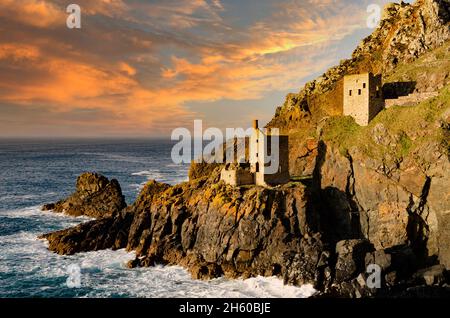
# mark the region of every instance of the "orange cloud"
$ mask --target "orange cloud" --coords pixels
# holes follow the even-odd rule
[[[151,126],[153,122],[166,121],[176,115],[181,117],[186,116],[187,112],[175,103],[166,103],[163,98],[158,101],[158,94],[145,89],[131,76],[135,75],[135,69],[125,63],[120,63],[116,69],[102,69],[94,65],[84,64],[76,61],[53,57],[47,58],[39,53],[39,49],[27,46],[9,44],[0,46],[0,62],[20,61],[14,64],[20,69],[27,65],[28,71],[41,74],[40,76],[28,82],[14,82],[0,81],[1,100],[5,103],[20,105],[44,104],[49,106],[53,112],[66,112],[72,109],[96,109],[115,114],[117,128],[131,126],[136,126],[146,129]]]
[[[128,64],[124,62],[120,62],[118,66],[120,71],[124,72],[125,73],[130,76],[132,76],[136,75],[137,70]]]
[[[22,23],[35,27],[43,28],[59,24],[61,25],[65,25],[66,18],[63,11],[52,3],[48,1],[38,0],[23,0],[19,1],[15,0],[2,0],[0,3],[0,16],[15,20]]]
[[[39,57],[40,53],[38,48],[29,45],[23,44],[15,44],[8,43],[0,45],[0,60],[5,60],[9,59],[15,62],[22,60],[28,60],[30,61],[35,60]]]
[[[323,70],[334,61],[332,55],[315,59],[329,44],[350,34],[361,25],[361,16],[327,1],[309,1],[318,5],[320,11],[294,1],[282,5],[274,4],[275,12],[246,26],[233,25],[221,15],[228,8],[217,0],[132,2],[123,0],[78,1],[87,20],[82,29],[74,32],[65,29],[65,2],[61,0],[48,1],[30,0],[18,1],[0,0],[0,20],[7,31],[0,33],[0,104],[13,105],[17,110],[30,112],[32,107],[40,107],[63,123],[69,123],[75,127],[100,127],[128,133],[150,132],[163,134],[178,126],[189,126],[193,118],[204,116],[187,109],[186,104],[214,102],[222,100],[263,100],[268,94],[298,88],[302,80],[312,74]],[[13,22],[20,27],[8,29],[8,22]],[[199,28],[208,35],[197,33]],[[48,121],[39,117],[43,124]],[[356,11],[356,4],[350,7]]]

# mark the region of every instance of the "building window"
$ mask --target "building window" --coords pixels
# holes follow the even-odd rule
[[[358,89],[358,95],[361,95],[362,92],[361,89]]]
[[[259,163],[256,163],[255,168],[255,172],[259,172]]]
[[[366,83],[363,83],[363,87],[365,90],[366,86]]]
[[[349,96],[352,96],[352,90],[349,90]]]

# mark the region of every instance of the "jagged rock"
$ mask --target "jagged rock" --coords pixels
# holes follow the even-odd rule
[[[235,138],[228,139],[217,152],[214,152],[203,156],[201,161],[195,160],[191,162],[189,173],[189,180],[193,181],[197,179],[206,178],[214,174],[214,170],[222,168],[227,163],[233,163],[237,162],[242,158],[249,158],[249,146],[249,137],[235,136]],[[234,158],[229,157],[234,153]]]
[[[194,265],[190,270],[191,274],[194,279],[209,279],[213,277],[219,277],[223,274],[222,269],[220,266],[214,263],[210,263],[208,264],[202,264],[204,265],[198,264]]]
[[[139,264],[139,259],[137,258],[134,259],[127,262],[127,267],[131,269],[132,268],[136,268]]]
[[[71,255],[82,252],[92,251],[106,249],[118,249],[126,247],[129,230],[133,215],[125,212],[112,216],[100,218],[89,222],[83,223],[71,228],[50,233],[39,236],[40,239],[46,239],[50,242],[48,249],[62,255]]]
[[[409,287],[395,291],[391,292],[391,294],[385,295],[380,296],[383,298],[393,298],[397,299],[401,298],[414,299],[421,299],[419,300],[428,299],[446,299],[450,298],[450,286],[446,285],[442,286],[426,286],[420,285],[422,286],[415,286]]]
[[[392,256],[389,254],[384,250],[377,250],[373,252],[371,252],[366,254],[365,259],[365,264],[366,268],[371,264],[375,264],[379,266],[383,271],[387,271],[390,267],[392,263]]]
[[[216,168],[222,166],[219,164],[209,164],[205,162],[201,162],[197,163],[192,161],[191,166],[191,167],[189,171],[189,180],[193,180],[197,179],[211,175]]]
[[[283,267],[282,273],[285,284],[302,285],[308,283],[312,283],[317,288],[322,288],[331,284],[330,263],[330,253],[323,243],[320,235],[316,234],[316,235],[302,239],[301,244],[301,249],[297,252],[289,252],[284,254]]]
[[[425,283],[427,286],[438,285],[442,285],[446,280],[445,274],[446,274],[445,266],[443,265],[436,265],[431,267],[423,269],[419,271],[415,274],[416,279],[421,283]]]
[[[345,281],[349,281],[354,278],[360,273],[365,271],[365,255],[373,250],[373,247],[368,240],[342,240],[336,244],[336,252],[338,256],[335,269],[335,282],[339,284]]]
[[[397,283],[399,279],[398,274],[396,270],[402,271],[404,269],[398,269],[391,265],[393,264],[392,255],[386,250],[377,250],[366,254],[365,259],[365,267],[367,268],[374,265],[379,266],[381,278],[384,278],[384,281],[382,282],[383,286],[389,286],[389,287],[393,286]]]
[[[71,215],[77,216],[84,215],[99,218],[114,215],[126,207],[125,199],[121,192],[121,188],[117,180],[113,179],[110,182],[107,178],[96,173],[84,173],[77,178],[76,185],[76,191],[66,199],[50,204],[43,205],[42,211],[52,210],[56,212],[62,212]]]
[[[292,143],[290,143],[289,156],[289,161],[290,163],[289,168],[291,176],[310,176],[313,174],[316,163],[316,159],[318,155],[319,147],[319,143],[317,139],[312,138],[308,138],[304,143],[300,143],[296,142],[294,138],[292,138]]]
[[[400,135],[394,135],[390,134],[388,130],[386,128],[382,123],[377,123],[372,130],[372,138],[374,139],[375,143],[380,145],[387,146],[394,148],[395,148],[400,139]]]

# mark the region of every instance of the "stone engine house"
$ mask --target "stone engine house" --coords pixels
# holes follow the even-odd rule
[[[382,92],[382,79],[381,75],[374,75],[371,73],[364,73],[362,74],[348,75],[344,77],[343,116],[352,116],[359,125],[364,126],[368,125],[371,120],[384,108],[384,100]]]
[[[221,170],[221,179],[228,184],[235,186],[250,185],[266,186],[286,183],[290,181],[289,168],[289,145],[288,136],[284,135],[273,135],[268,131],[262,131],[258,126],[258,121],[254,119],[251,137],[246,139],[245,145],[248,155],[244,163],[237,162],[228,164]],[[277,171],[273,172],[270,163],[265,163],[265,158],[272,155],[272,151],[278,151],[278,164]],[[274,137],[278,138],[278,149],[271,149],[272,141]]]

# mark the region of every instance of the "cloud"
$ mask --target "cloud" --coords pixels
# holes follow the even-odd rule
[[[205,117],[204,113],[196,112],[195,104],[216,103],[225,100],[241,101],[256,100],[266,103],[270,94],[297,89],[307,77],[323,70],[334,62],[333,46],[363,25],[365,10],[357,0],[346,5],[324,0],[297,1],[293,0],[281,2],[266,0],[265,11],[249,17],[239,17],[247,23],[236,21],[241,14],[240,5],[216,0],[196,0],[190,1],[162,0],[149,1],[137,0],[79,0],[83,21],[81,30],[68,30],[65,26],[65,0],[44,1],[30,0],[17,1],[3,0],[0,4],[0,115],[6,118],[1,105],[8,105],[9,124],[0,129],[23,131],[22,125],[41,127],[51,119],[65,125],[64,134],[77,134],[80,130],[94,134],[168,134],[174,127],[190,125],[193,119]],[[47,116],[35,116],[36,109],[41,109]],[[21,119],[14,121],[14,110]],[[258,9],[258,1],[250,1],[254,6]],[[227,112],[225,108],[216,112]]]
[[[63,13],[59,8],[49,1],[37,0],[23,0],[19,1],[15,0],[2,0],[0,4],[0,17],[4,17],[10,19],[35,27],[43,28],[53,26],[66,20]]]

